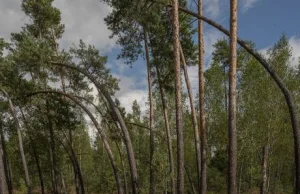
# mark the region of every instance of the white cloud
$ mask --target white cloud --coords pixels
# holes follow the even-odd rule
[[[120,81],[119,83],[120,91],[116,92],[116,97],[120,102],[122,107],[126,108],[126,112],[132,112],[131,108],[132,106],[133,101],[136,100],[140,107],[142,112],[145,112],[146,108],[146,103],[148,100],[148,91],[147,89],[146,76],[145,79],[141,81],[137,81],[137,75],[128,77],[127,76],[119,75],[112,75],[115,77],[119,79]]]
[[[240,2],[242,7],[242,11],[245,12],[254,7],[254,4],[258,2],[260,0],[241,0]]]
[[[62,47],[67,48],[73,43],[77,44],[81,38],[83,40],[87,43],[94,45],[102,51],[107,52],[111,50],[116,44],[115,39],[110,39],[111,31],[108,30],[106,25],[103,19],[111,12],[111,8],[104,4],[98,0],[55,0],[53,5],[59,8],[62,14],[62,21],[65,25],[65,32],[62,39],[60,43]]]
[[[19,32],[24,23],[29,21],[29,18],[25,16],[21,9],[21,0],[0,0],[0,26],[2,26],[1,30],[0,31],[0,37],[2,37],[7,40],[9,40],[11,32]]]
[[[220,5],[220,1],[222,0],[204,0],[203,9],[205,13],[206,14],[207,14],[211,17],[215,18],[219,16],[221,12]]]
[[[290,45],[291,45],[293,50],[292,51],[292,57],[291,62],[290,60],[292,66],[295,67],[299,64],[300,50],[300,38],[297,38],[294,36],[290,38],[289,41]]]
[[[296,67],[299,63],[300,51],[300,38],[298,38],[294,36],[292,36],[291,38],[290,36],[289,43],[292,48],[292,55],[290,61],[290,63],[292,67]],[[260,53],[267,58],[270,57],[267,55],[267,51],[272,47],[271,45],[269,46],[259,50]]]

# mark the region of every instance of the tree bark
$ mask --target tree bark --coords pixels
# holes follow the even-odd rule
[[[3,194],[7,194],[9,193],[8,188],[8,184],[5,168],[5,161],[6,163],[5,159],[2,143],[0,143],[0,193]],[[0,120],[0,129],[2,132],[2,124]],[[2,136],[1,139],[2,141]]]
[[[228,156],[228,194],[237,194],[237,140],[236,117],[236,82],[237,60],[237,0],[231,0],[230,3],[230,61],[229,84],[229,96],[228,129],[228,139],[229,143]]]
[[[267,61],[264,57],[251,47],[249,45],[247,42],[241,39],[237,38],[238,44],[242,47],[260,63],[269,74],[278,86],[283,94],[285,98],[289,111],[292,127],[293,131],[294,143],[294,147],[295,169],[295,180],[296,178],[295,190],[296,194],[300,194],[300,133],[298,120],[295,107],[294,100],[290,91],[286,86],[283,81]],[[214,27],[228,36],[230,36],[230,32],[219,24],[203,16],[199,16],[198,14],[186,9],[182,7],[177,8],[183,12],[199,19]],[[172,6],[173,5],[167,5]]]
[[[195,108],[193,94],[191,85],[188,74],[187,69],[187,65],[185,59],[185,58],[181,45],[180,46],[180,51],[181,61],[183,65],[184,75],[187,89],[190,103],[192,118],[192,120],[194,131],[195,150],[196,154],[197,173],[198,183],[198,188],[200,192],[201,190],[201,161],[200,142],[199,133],[198,129],[197,114]]]
[[[268,149],[269,149],[267,145],[263,147],[263,151],[262,168],[262,177],[261,181],[260,194],[266,194],[267,192],[267,175],[268,159]]]
[[[154,194],[155,192],[155,181],[153,160],[155,148],[154,141],[154,128],[153,130],[154,119],[153,121],[154,114],[152,88],[152,83],[151,68],[149,52],[148,46],[148,42],[147,33],[145,29],[146,28],[143,29],[144,33],[144,37],[145,51],[147,67],[148,83],[149,101],[150,107],[149,118],[150,138],[150,182],[150,187],[149,192],[150,194]]]
[[[123,176],[124,184],[124,194],[127,194],[128,192],[127,181],[126,170],[124,161],[122,152],[121,151],[119,144],[116,142],[116,144],[119,154],[122,165]]]
[[[104,96],[108,102],[110,106],[111,109],[115,115],[119,123],[123,133],[125,146],[126,146],[128,159],[130,168],[132,187],[132,192],[133,194],[137,194],[139,192],[138,189],[138,175],[137,171],[135,155],[133,149],[131,138],[127,128],[124,120],[119,110],[115,104],[109,93],[104,85],[100,84],[95,78],[86,71],[83,69],[74,65],[61,63],[59,62],[51,62],[51,64],[55,65],[62,66],[73,69],[83,74],[94,83],[98,90],[101,91]]]
[[[25,181],[27,189],[27,193],[30,194],[31,194],[31,184],[29,176],[29,172],[28,169],[25,155],[23,146],[23,142],[21,133],[21,129],[17,115],[15,111],[14,106],[9,96],[5,90],[1,89],[3,93],[4,93],[7,98],[9,103],[9,107],[15,123],[16,125],[18,137],[19,149],[23,166],[23,168],[25,175]]]
[[[13,189],[11,180],[10,171],[9,173],[8,158],[7,151],[5,139],[3,131],[2,121],[0,119],[0,134],[1,142],[0,142],[2,149],[3,154],[2,156],[5,173],[5,175],[8,191],[9,194],[13,194]]]
[[[68,94],[62,92],[56,91],[39,91],[30,94],[31,96],[37,94],[43,94],[41,93],[48,94],[52,93],[55,94],[59,94],[64,96],[70,99],[76,104],[82,108],[90,118],[98,131],[99,134],[103,142],[103,144],[106,150],[113,169],[116,181],[118,192],[119,194],[123,194],[122,184],[118,169],[115,160],[114,155],[110,146],[107,140],[107,138],[104,132],[101,128],[99,124],[96,119],[88,109],[87,107],[86,107],[79,101],[74,97]]]
[[[206,127],[205,113],[204,102],[204,81],[205,83],[204,76],[204,35],[203,24],[202,20],[198,20],[198,38],[199,60],[199,68],[198,72],[199,80],[199,103],[200,121],[201,153],[201,174],[200,193],[202,194],[206,194],[207,190],[207,163],[206,156],[207,148]],[[201,17],[203,14],[203,2],[202,0],[198,0],[198,15]]]
[[[173,10],[172,14],[173,44],[174,65],[175,75],[175,79],[176,101],[176,118],[177,140],[177,193],[180,194],[184,193],[184,152],[183,131],[182,119],[181,90],[181,78],[180,57],[180,52],[179,31],[179,26],[178,5],[178,0],[172,0]]]
[[[169,168],[169,173],[171,185],[171,193],[174,194],[176,193],[175,188],[175,168],[174,164],[173,155],[172,141],[170,127],[168,113],[168,109],[165,98],[165,94],[161,81],[161,77],[160,72],[157,65],[155,66],[156,68],[157,76],[159,87],[162,103],[164,117],[166,132],[168,148],[168,152]]]

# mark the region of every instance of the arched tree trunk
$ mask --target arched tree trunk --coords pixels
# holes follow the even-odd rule
[[[176,118],[177,140],[177,193],[180,194],[184,193],[184,151],[183,130],[182,120],[181,89],[181,78],[180,57],[180,52],[179,31],[179,26],[178,5],[178,0],[172,0],[173,10],[172,9],[172,13],[173,45],[174,65],[175,75],[175,79],[176,101]]]
[[[55,94],[59,94],[64,96],[70,99],[76,104],[82,108],[90,118],[95,126],[103,142],[103,144],[106,150],[113,169],[116,181],[118,192],[119,194],[123,194],[122,183],[117,166],[115,160],[114,155],[110,146],[107,140],[107,138],[103,130],[101,129],[99,124],[96,119],[88,109],[87,107],[86,107],[79,101],[74,97],[68,94],[62,92],[56,91],[39,91],[37,92],[31,93],[30,96],[37,94],[43,94],[41,93],[48,94],[52,93]]]
[[[26,159],[23,146],[23,142],[21,132],[21,128],[15,111],[14,106],[9,96],[5,90],[1,89],[3,93],[4,93],[7,98],[9,103],[9,107],[15,123],[16,125],[18,137],[19,149],[23,166],[23,168],[25,175],[25,181],[27,189],[27,193],[30,194],[31,194],[31,185],[30,181],[28,168],[27,165]]]
[[[230,3],[230,61],[229,84],[229,96],[228,129],[228,139],[229,143],[228,148],[228,194],[237,194],[237,140],[236,117],[236,82],[237,60],[237,0],[231,0]]]
[[[147,67],[148,85],[149,104],[150,108],[149,114],[149,118],[150,138],[150,183],[150,187],[149,192],[150,194],[154,194],[155,192],[155,184],[154,167],[153,162],[155,161],[153,160],[155,148],[154,141],[154,128],[153,130],[154,122],[154,113],[152,89],[152,81],[151,68],[149,52],[148,45],[148,39],[146,29],[145,31],[145,28],[143,29],[144,33],[144,37],[145,51]]]
[[[155,66],[156,68],[157,76],[159,87],[162,103],[162,105],[164,117],[166,132],[167,141],[168,149],[169,170],[170,174],[169,174],[171,186],[171,193],[174,194],[176,193],[175,188],[175,170],[173,152],[172,141],[170,127],[168,113],[168,109],[167,104],[165,98],[165,94],[161,81],[161,77],[160,72],[157,65]]]
[[[83,69],[74,65],[61,63],[57,62],[51,62],[51,64],[55,65],[62,66],[73,69],[83,74],[94,83],[97,88],[101,92],[108,102],[112,111],[115,115],[120,125],[124,138],[124,142],[127,150],[127,154],[130,168],[131,178],[132,188],[132,192],[133,194],[137,194],[138,192],[138,175],[137,171],[135,155],[133,149],[132,142],[127,128],[124,120],[119,110],[115,104],[109,93],[105,87],[105,86],[100,84],[95,78],[86,71]]]
[[[187,69],[187,65],[185,59],[185,58],[181,45],[180,46],[180,53],[181,59],[183,66],[185,80],[189,98],[192,116],[192,120],[194,131],[194,138],[195,144],[196,158],[198,182],[198,187],[199,191],[201,190],[200,186],[201,172],[201,159],[200,144],[199,133],[198,128],[197,115],[194,104],[194,101],[192,89],[188,74]]]
[[[295,107],[294,100],[291,93],[282,80],[271,66],[264,57],[251,47],[249,45],[247,42],[241,39],[237,38],[237,43],[242,47],[260,63],[269,74],[276,83],[280,89],[284,96],[288,107],[292,126],[293,132],[294,141],[295,175],[296,182],[295,187],[295,193],[300,194],[300,133],[298,120]],[[183,12],[199,19],[214,27],[228,36],[230,36],[230,32],[219,24],[203,16],[199,16],[198,14],[186,9],[182,7],[177,8]],[[173,5],[166,5],[169,6]]]

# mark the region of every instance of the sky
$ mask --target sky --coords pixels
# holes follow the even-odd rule
[[[131,67],[124,64],[122,60],[117,60],[117,56],[120,51],[120,47],[116,43],[116,38],[108,38],[112,34],[105,25],[104,18],[113,10],[99,1],[101,0],[54,0],[54,6],[60,9],[62,16],[62,21],[65,25],[65,32],[59,43],[61,48],[67,49],[74,44],[78,44],[80,39],[95,46],[100,50],[100,54],[108,56],[107,68],[111,69],[112,74],[120,80],[119,85],[121,89],[116,94],[122,105],[126,108],[127,112],[131,111],[132,103],[135,99],[144,111],[146,108],[147,94],[146,65],[144,60],[140,59]],[[300,0],[291,0],[287,1],[279,0],[239,0],[238,27],[238,36],[243,39],[255,42],[256,48],[262,52],[271,47],[280,37],[285,32],[293,49],[293,56],[295,59],[291,65],[296,65],[297,58],[300,57],[300,26],[298,25],[300,18],[300,14],[299,10],[300,4]],[[21,9],[21,0],[0,0],[0,36],[8,40],[11,32],[19,32],[24,24],[31,21],[25,16]],[[228,29],[229,23],[229,0],[204,0],[204,15],[223,25]],[[219,39],[223,38],[223,35],[206,24],[204,32],[205,48],[205,59],[207,65],[213,51],[212,45]],[[194,93],[197,93],[197,67],[189,67],[188,71],[193,87]],[[188,0],[190,5],[189,8],[195,10],[195,0]]]

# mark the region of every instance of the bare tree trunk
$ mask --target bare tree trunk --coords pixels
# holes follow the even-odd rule
[[[154,118],[153,120],[154,115],[152,91],[152,83],[151,68],[149,52],[148,46],[148,42],[147,33],[144,27],[144,35],[145,51],[147,67],[148,82],[149,96],[149,101],[150,107],[149,118],[150,138],[150,182],[150,188],[149,192],[150,194],[154,194],[155,192],[155,183],[153,159],[154,155],[155,148],[154,145],[154,134],[153,130]]]
[[[7,194],[9,193],[8,188],[8,184],[5,167],[5,161],[6,163],[5,159],[2,143],[0,143],[0,193],[3,194]],[[2,124],[0,120],[0,129],[2,132]],[[2,136],[1,139],[2,141]]]
[[[237,194],[237,140],[236,117],[236,86],[237,52],[237,0],[231,0],[230,3],[230,64],[229,87],[229,101],[228,134],[229,147],[228,152],[228,194]]]
[[[285,98],[289,111],[291,121],[292,125],[294,141],[294,147],[295,169],[295,180],[296,178],[295,190],[296,194],[300,194],[300,131],[299,126],[294,100],[290,91],[286,86],[281,78],[278,76],[276,72],[267,61],[266,59],[265,59],[245,41],[241,40],[242,39],[237,38],[237,42],[251,55],[260,63],[269,74],[276,83],[278,87],[279,87]],[[187,14],[191,15],[199,19],[204,21],[217,29],[227,35],[230,36],[230,32],[222,26],[211,20],[203,16],[199,16],[198,14],[188,10],[182,7],[177,8],[183,12]],[[173,5],[168,5],[171,6]]]
[[[86,106],[85,106],[79,101],[74,97],[68,94],[62,92],[56,91],[38,91],[40,92],[35,92],[30,94],[30,95],[43,94],[41,93],[48,94],[57,94],[62,95],[70,99],[76,104],[82,108],[90,118],[98,131],[99,134],[103,142],[103,144],[106,150],[113,169],[116,181],[118,192],[118,194],[123,194],[122,184],[118,168],[115,161],[114,155],[110,146],[107,140],[107,138],[104,132],[101,128],[95,117],[93,115],[88,109]]]
[[[86,71],[83,69],[74,65],[61,63],[59,62],[51,62],[52,65],[64,66],[65,67],[73,69],[83,74],[94,83],[98,90],[101,92],[108,102],[112,111],[114,115],[118,121],[122,130],[125,145],[127,150],[127,154],[130,168],[132,187],[132,190],[133,194],[139,193],[138,188],[138,174],[136,164],[135,154],[134,153],[132,143],[129,132],[126,125],[124,120],[118,108],[115,104],[109,93],[104,85],[100,84],[95,78]]]
[[[116,142],[116,144],[119,154],[122,165],[123,176],[124,182],[124,194],[127,194],[128,192],[127,180],[126,171],[125,165],[122,152],[121,151],[119,144]]]
[[[178,6],[178,0],[172,0],[173,9],[172,16],[173,41],[174,66],[175,72],[175,78],[176,100],[176,118],[177,140],[177,193],[180,194],[184,193],[184,147],[183,134],[182,115],[181,94],[181,78],[180,57],[180,52],[179,31],[179,27]]]
[[[19,148],[20,153],[22,162],[25,175],[25,181],[27,189],[27,193],[30,194],[31,194],[31,186],[28,169],[25,155],[23,146],[23,142],[21,132],[21,128],[15,111],[14,106],[9,96],[5,90],[1,89],[6,96],[8,100],[9,104],[9,107],[15,123],[16,124],[17,132],[18,136]]]
[[[194,104],[194,101],[192,89],[188,74],[187,69],[187,65],[186,63],[184,54],[181,45],[180,47],[180,53],[181,59],[183,66],[185,80],[189,98],[191,108],[192,120],[194,131],[195,150],[196,154],[197,173],[198,179],[198,186],[200,192],[201,190],[201,161],[200,142],[199,133],[198,128],[197,115]]]
[[[201,153],[201,174],[200,193],[202,194],[206,194],[207,190],[207,167],[206,154],[207,148],[206,127],[205,113],[204,104],[204,53],[204,35],[203,24],[202,20],[198,20],[198,38],[199,60],[199,69],[198,73],[199,77],[199,103],[200,121]],[[198,0],[198,15],[201,17],[203,14],[203,2],[202,0]]]
[[[168,115],[168,108],[166,103],[164,90],[161,81],[161,77],[160,72],[157,65],[155,66],[156,68],[157,76],[161,97],[163,109],[164,118],[166,131],[167,140],[168,148],[168,152],[169,168],[170,175],[169,173],[171,185],[171,193],[173,194],[177,193],[175,191],[175,178],[174,180],[175,174],[175,168],[174,164],[173,155],[172,141],[170,127]]]
[[[193,192],[193,194],[196,194],[197,193],[194,185],[191,177],[185,164],[184,167],[184,168],[189,181],[191,187]]]
[[[261,181],[260,194],[266,194],[267,192],[267,175],[268,159],[268,146],[266,145],[265,147],[264,145],[263,152],[262,169],[262,177]]]
[[[0,119],[0,134],[1,142],[0,142],[2,149],[3,154],[2,157],[5,173],[5,175],[8,191],[9,194],[13,194],[13,189],[11,181],[10,171],[9,167],[8,160],[7,152],[5,139],[3,131],[2,121]]]

